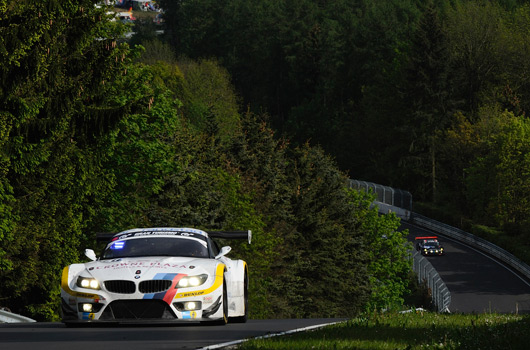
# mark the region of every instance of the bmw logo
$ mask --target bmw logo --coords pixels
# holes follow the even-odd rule
[[[133,278],[138,279],[142,277],[139,275],[137,275]]]

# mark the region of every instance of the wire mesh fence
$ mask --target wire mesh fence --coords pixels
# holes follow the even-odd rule
[[[442,279],[436,270],[428,260],[424,257],[418,251],[414,251],[412,255],[413,259],[413,271],[417,274],[419,283],[421,284],[425,283],[427,287],[433,303],[438,312],[448,312],[451,301],[451,293]]]
[[[408,210],[412,210],[412,196],[410,192],[398,189],[369,182],[351,179],[349,184],[350,188],[354,188],[359,190],[363,190],[369,193],[373,193],[376,197],[376,201],[390,205]]]

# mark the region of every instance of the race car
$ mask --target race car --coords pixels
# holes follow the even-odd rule
[[[422,255],[428,256],[429,255],[444,255],[444,250],[443,246],[439,242],[437,236],[427,236],[425,237],[415,237],[416,245],[416,249],[420,251]]]
[[[108,241],[99,259],[91,248],[84,252],[91,261],[87,263],[72,264],[63,269],[61,284],[62,321],[67,325],[87,323],[137,323],[207,322],[223,325],[229,322],[246,322],[248,315],[248,266],[244,260],[233,260],[225,256],[232,250],[228,245],[220,248],[212,238],[244,238],[251,242],[251,231],[206,231],[189,228],[137,228],[114,234],[99,235],[98,239]]]

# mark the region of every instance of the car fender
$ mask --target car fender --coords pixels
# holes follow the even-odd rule
[[[245,274],[248,268],[246,262],[242,260],[231,260],[226,262],[227,270],[225,273],[225,280],[227,284],[227,290],[229,301],[229,317],[243,316],[245,312],[245,303],[244,299],[245,295],[244,290],[245,280]]]

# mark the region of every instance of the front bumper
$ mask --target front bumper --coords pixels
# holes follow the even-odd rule
[[[223,319],[222,297],[223,291],[223,278],[222,269],[219,269],[220,274],[216,274],[213,279],[198,287],[190,288],[176,288],[175,278],[170,287],[164,290],[141,292],[136,282],[125,281],[127,286],[136,285],[129,290],[117,288],[106,289],[109,285],[103,282],[104,289],[92,290],[78,287],[72,281],[68,282],[68,269],[64,268],[61,286],[61,294],[62,318],[64,323],[83,322],[104,322],[121,323],[155,321],[167,323],[178,322],[185,322],[214,321]]]
[[[184,310],[178,305],[184,303],[181,301],[175,302],[171,305],[162,300],[152,299],[133,299],[115,300],[108,303],[99,301],[89,300],[85,300],[78,298],[70,305],[62,299],[63,322],[68,323],[89,323],[93,322],[102,323],[154,323],[193,322],[214,321],[222,318],[221,297],[219,297],[214,302],[200,309],[194,310]],[[92,312],[80,311],[85,304],[91,304],[93,308]],[[200,301],[194,301],[196,304]]]
[[[429,250],[421,250],[421,253],[426,256],[432,256],[434,255],[439,256],[444,255],[444,254],[443,250],[431,249],[427,249]]]

